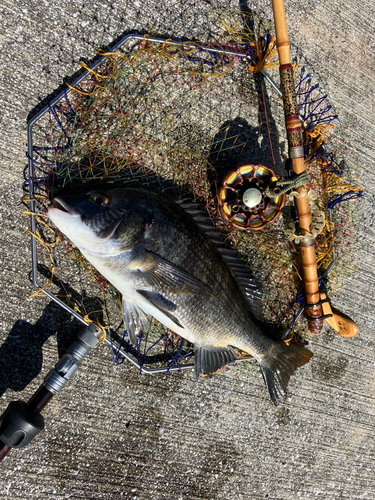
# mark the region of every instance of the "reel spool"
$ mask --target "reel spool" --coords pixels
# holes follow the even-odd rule
[[[270,167],[260,164],[258,165],[248,164],[238,168],[237,170],[226,175],[218,192],[219,206],[219,210],[223,219],[233,225],[235,229],[244,230],[260,230],[270,223],[275,222],[280,215],[286,200],[286,195],[277,195],[279,188],[274,188],[273,192],[276,196],[272,198],[266,195],[265,191],[268,186],[279,179],[281,177],[276,175]]]

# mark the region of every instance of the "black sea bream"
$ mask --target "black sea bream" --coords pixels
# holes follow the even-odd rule
[[[195,374],[198,379],[200,373],[210,374],[236,359],[235,347],[248,353],[258,360],[271,399],[277,404],[285,392],[290,376],[296,368],[306,363],[313,354],[302,346],[290,345],[269,339],[254,322],[252,313],[258,309],[256,290],[252,293],[251,279],[247,285],[239,263],[237,266],[238,274],[245,287],[241,287],[233,271],[213,241],[191,215],[180,206],[152,192],[143,189],[123,188],[73,195],[56,197],[48,211],[51,220],[79,249],[86,258],[122,295],[124,320],[132,343],[147,323],[146,315],[151,315],[167,327],[194,344]],[[234,259],[229,250],[230,260]]]

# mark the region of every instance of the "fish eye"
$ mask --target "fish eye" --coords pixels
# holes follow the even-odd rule
[[[104,206],[108,204],[109,203],[109,199],[105,195],[98,193],[96,193],[91,196],[92,201],[98,205]]]

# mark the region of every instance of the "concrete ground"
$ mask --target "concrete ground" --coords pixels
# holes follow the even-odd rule
[[[308,338],[315,357],[291,379],[285,401],[277,408],[270,403],[259,372],[233,368],[216,377],[195,383],[191,372],[142,377],[130,365],[114,366],[108,346],[94,352],[64,392],[55,397],[44,412],[46,428],[27,449],[12,451],[0,466],[0,499],[144,499],[277,500],[318,499],[340,500],[373,499],[375,495],[375,409],[374,302],[375,298],[373,208],[370,197],[375,194],[374,159],[375,128],[374,121],[374,7],[372,1],[310,0],[287,0],[286,5],[290,37],[319,77],[333,104],[347,124],[345,140],[355,145],[359,166],[359,184],[366,187],[368,197],[363,206],[364,219],[360,229],[361,247],[357,272],[349,277],[333,303],[358,322],[359,336],[345,340],[327,328],[320,335]],[[76,331],[76,323],[46,299],[27,299],[34,288],[29,279],[31,265],[27,217],[21,213],[22,186],[26,161],[26,119],[31,109],[77,70],[80,57],[91,59],[99,47],[107,45],[126,31],[157,32],[170,36],[190,36],[189,20],[203,9],[220,5],[218,0],[147,2],[126,1],[110,2],[3,0],[0,5],[1,115],[0,139],[2,182],[0,193],[2,230],[0,234],[2,262],[0,297],[2,311],[0,337],[0,412],[14,399],[28,400],[58,358],[58,347]]]

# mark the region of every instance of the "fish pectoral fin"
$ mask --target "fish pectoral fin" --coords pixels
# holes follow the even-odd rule
[[[151,251],[147,251],[147,255],[145,261],[145,265],[139,268],[138,270],[146,280],[155,290],[167,293],[210,293],[212,292],[211,288],[189,273],[185,271],[173,263],[169,262],[159,255]]]
[[[171,320],[180,328],[184,328],[173,313],[177,306],[157,292],[152,292],[141,290],[136,291],[141,295],[164,314]]]
[[[199,374],[211,374],[217,371],[227,364],[234,362],[237,357],[237,353],[233,348],[229,347],[201,346],[194,344],[194,357],[195,377],[198,382]]]
[[[138,307],[134,304],[126,301],[123,296],[122,301],[122,310],[124,322],[131,342],[131,343],[135,345],[137,336],[143,331],[147,330],[149,326],[149,321],[145,313]]]

